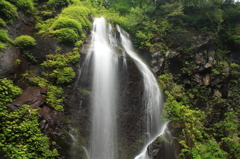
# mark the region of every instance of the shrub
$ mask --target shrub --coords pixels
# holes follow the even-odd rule
[[[49,86],[49,89],[47,93],[46,99],[46,103],[53,108],[58,111],[62,111],[64,110],[62,104],[63,100],[62,96],[63,92],[63,89],[61,87],[57,87],[52,85],[53,86]]]
[[[22,35],[18,37],[17,37],[14,42],[14,43],[18,48],[22,50],[24,49],[28,49],[36,45],[36,43],[35,39],[30,36],[26,35]]]
[[[7,45],[1,42],[0,43],[0,51],[4,50],[7,46]]]
[[[39,159],[47,158],[50,159],[54,159],[58,154],[57,149],[49,150],[49,141],[48,137],[43,135],[39,127],[39,125],[37,113],[37,109],[31,109],[29,105],[23,105],[17,110],[13,112],[9,112],[6,110],[0,112],[1,121],[0,130],[1,134],[0,135],[1,140],[0,145],[0,149],[6,152],[6,156],[15,159],[28,159],[32,158]]]
[[[14,21],[12,20],[18,16],[17,9],[14,5],[4,0],[1,0],[0,3],[0,9],[1,7],[0,12],[0,14],[4,20],[5,20],[10,23]]]
[[[74,43],[78,40],[78,36],[75,32],[75,31],[69,28],[65,28],[55,31],[55,35],[56,37],[55,39],[60,43],[68,42],[73,43]]]
[[[48,4],[46,5],[48,9],[60,9],[68,5],[69,5],[70,1],[68,0],[50,0],[46,3]]]
[[[61,17],[59,18],[55,21],[54,22],[51,27],[51,29],[56,30],[64,28],[70,28],[74,30],[79,36],[82,30],[82,25],[77,21],[73,19],[66,17]]]
[[[87,8],[83,6],[70,6],[62,10],[61,16],[63,17],[67,17],[73,19],[74,19],[81,23],[83,27],[87,29],[91,28],[91,24],[87,17],[90,12],[91,11]]]
[[[3,42],[12,42],[12,41],[8,36],[7,31],[5,30],[0,29],[0,41]]]
[[[2,107],[11,102],[12,102],[15,97],[21,94],[22,90],[18,87],[14,86],[12,81],[5,78],[4,79],[0,79],[0,109],[1,111]]]
[[[0,27],[6,27],[7,26],[5,22],[1,17],[0,19]]]
[[[49,68],[53,68],[64,67],[68,65],[68,63],[75,63],[79,61],[80,57],[80,56],[79,52],[74,50],[73,52],[69,52],[64,54],[50,54],[46,56],[47,60],[48,61],[44,61],[41,65],[44,67]]]
[[[26,13],[29,14],[33,12],[34,4],[33,0],[6,0],[8,1],[15,5],[19,9],[23,10],[25,14]]]
[[[75,78],[76,75],[73,69],[71,68],[73,67],[64,67],[63,69],[59,68],[54,70],[53,71],[50,75],[49,73],[49,77],[56,78],[56,82],[61,84],[64,83],[72,82],[73,78]]]

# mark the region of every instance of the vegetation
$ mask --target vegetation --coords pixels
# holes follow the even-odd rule
[[[16,0],[18,1],[14,0],[6,0],[8,1],[12,4],[14,5],[20,10],[24,11],[24,13],[28,14],[32,14],[34,9],[34,0]]]
[[[47,55],[47,61],[44,61],[41,65],[46,68],[50,68],[51,72],[43,72],[43,75],[51,78],[54,79],[55,82],[59,84],[60,83],[65,83],[72,82],[73,78],[75,78],[75,74],[74,70],[70,67],[67,67],[67,65],[71,63],[75,63],[79,61],[80,55],[78,49],[74,49],[74,51],[73,52],[69,52],[64,54],[60,54],[56,52],[56,54],[51,54]],[[61,50],[57,50],[55,51],[59,51]]]
[[[6,105],[12,102],[22,91],[19,87],[14,86],[12,81],[6,79],[0,79],[0,117],[1,121],[0,130],[0,141],[1,139],[0,147],[0,151],[4,151],[8,157],[13,158],[37,158],[42,159],[49,158],[53,158],[59,154],[55,148],[52,152],[49,148],[49,142],[47,137],[42,134],[39,128],[38,118],[37,113],[37,109],[31,109],[29,105],[25,105],[19,108],[18,110],[11,112],[8,111]]]
[[[6,22],[11,23],[12,23],[14,19],[18,16],[17,9],[14,5],[4,0],[1,0],[0,3],[0,9],[1,7],[0,14],[1,16],[0,17],[6,21]]]
[[[64,29],[60,29],[56,31],[55,31],[56,41],[57,39],[58,43],[74,43],[78,40],[78,36],[74,30],[69,28],[62,28]]]
[[[7,45],[1,42],[0,43],[0,51],[4,50],[7,46]]]
[[[70,4],[70,0],[49,0],[46,5],[48,9],[58,9],[68,6]]]
[[[26,35],[22,35],[18,37],[17,37],[14,42],[15,45],[21,50],[28,49],[36,45],[36,43],[35,39],[30,36]]]
[[[43,87],[47,85],[49,89],[46,95],[46,104],[58,111],[63,111],[63,94],[65,85],[73,81],[76,75],[73,66],[78,63],[80,56],[79,48],[91,27],[90,15],[95,17],[104,15],[111,23],[119,25],[130,33],[137,48],[149,50],[151,53],[160,52],[164,62],[159,79],[164,87],[166,97],[165,108],[165,116],[170,119],[179,121],[185,126],[176,137],[182,147],[180,155],[184,158],[240,158],[239,129],[240,125],[239,118],[240,114],[239,99],[240,95],[238,89],[240,84],[239,61],[231,58],[230,52],[239,52],[240,36],[240,4],[230,0],[224,1],[201,1],[183,0],[179,1],[155,0],[110,0],[106,1],[100,0],[93,1],[65,0],[48,0],[41,6],[33,7],[39,2],[35,0],[0,0],[0,51],[4,50],[11,43],[15,44],[25,56],[37,63],[30,50],[36,43],[35,39],[29,36],[21,35],[13,41],[9,38],[7,29],[9,24],[13,23],[18,16],[18,9],[27,14],[34,14],[37,22],[35,28],[36,34],[40,34],[44,38],[52,35],[62,48],[65,44],[73,50],[69,52],[63,52],[60,47],[56,47],[56,51],[47,55],[45,61],[41,63],[42,69],[42,75],[36,75],[32,72],[26,72],[24,77],[30,85]],[[38,128],[38,119],[35,111],[26,105],[13,112],[7,110],[6,105],[10,103],[21,93],[21,89],[14,86],[12,82],[6,79],[0,79],[0,150],[6,152],[7,157],[14,158],[53,158],[58,155],[56,150],[49,150],[49,142],[46,136],[43,136]],[[203,71],[199,71],[199,65],[194,61],[196,52],[203,52],[206,47],[214,50],[214,60],[208,63],[208,68]],[[180,55],[176,57],[181,59],[178,74],[171,70],[171,59],[169,55],[169,49],[176,49]],[[209,75],[211,81],[203,84],[196,80],[196,74]],[[197,46],[199,37],[207,40],[208,45],[203,48]],[[207,49],[207,54],[211,53]]]
[[[7,31],[5,30],[0,29],[0,41],[3,42],[12,42],[12,41],[8,36]]]
[[[22,35],[18,37],[14,40],[14,43],[20,50],[26,58],[27,57],[30,61],[37,62],[35,58],[30,52],[31,48],[33,48],[36,44],[36,42],[34,38],[30,36],[26,35]]]
[[[0,27],[6,27],[7,26],[5,22],[1,17],[0,19]]]

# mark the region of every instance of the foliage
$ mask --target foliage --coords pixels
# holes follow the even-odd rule
[[[57,150],[49,150],[49,142],[47,137],[42,134],[38,126],[39,126],[37,113],[37,109],[31,109],[29,105],[24,105],[17,110],[13,112],[8,112],[6,105],[12,102],[16,96],[20,95],[22,91],[19,87],[14,86],[12,81],[5,78],[0,80],[0,119],[1,123],[0,128],[0,141],[1,139],[0,147],[0,151],[4,151],[8,157],[13,158],[40,158],[38,159],[53,158],[54,156],[58,156]]]
[[[56,78],[57,79],[56,82],[59,83],[65,83],[72,82],[73,78],[75,78],[76,75],[75,74],[74,69],[73,71],[72,67],[65,67],[61,69],[60,68],[58,69],[53,70],[53,72],[48,75],[48,76],[52,78]]]
[[[0,8],[1,8],[0,12],[1,18],[3,18],[6,22],[11,23],[12,23],[14,19],[18,16],[17,9],[15,6],[8,2],[4,0],[1,0],[0,3]]]
[[[90,14],[90,10],[86,7],[82,6],[74,6],[74,5],[63,9],[60,16],[62,17],[66,17],[76,20],[81,23],[82,27],[86,29],[90,29],[91,28],[91,24],[89,20],[88,19],[88,15]]]
[[[64,7],[65,7],[70,4],[70,0],[50,0],[46,3],[48,4],[46,5],[48,9],[60,9]]]
[[[5,79],[7,78],[2,78],[4,79],[0,79],[0,110],[2,110],[5,105],[13,101],[14,98],[20,94],[21,94],[22,90],[18,87],[14,86],[12,81],[10,80]]]
[[[5,22],[1,17],[0,19],[0,27],[6,27],[7,26]]]
[[[209,95],[208,93],[200,94],[202,93],[197,94],[195,90],[191,90],[187,92],[182,85],[178,85],[173,82],[173,78],[171,74],[164,74],[159,77],[160,82],[164,84],[165,89],[166,87],[165,95],[166,93],[166,101],[164,105],[168,118],[181,122],[184,126],[181,136],[180,134],[177,138],[179,142],[183,147],[181,151],[180,155],[185,156],[191,156],[194,158],[226,158],[228,154],[221,147],[221,143],[215,141],[214,136],[208,133],[205,125],[208,123],[207,117],[208,113],[204,112],[203,110],[195,109],[191,106],[193,103],[192,99],[199,99],[196,97],[200,97],[200,101],[202,95],[204,95],[203,99],[206,99]],[[187,142],[185,141],[187,137]],[[195,92],[195,94],[191,92]]]
[[[36,45],[36,42],[34,38],[30,36],[26,35],[23,35],[19,36],[15,39],[14,44],[21,50],[25,49],[29,49]]]
[[[74,43],[78,40],[78,36],[74,30],[69,28],[64,28],[57,30],[54,32],[54,36],[56,36],[56,39],[58,43]]]
[[[66,17],[60,17],[55,21],[54,22],[51,27],[51,29],[55,30],[63,28],[70,28],[75,31],[76,34],[80,35],[81,31],[82,31],[82,27],[81,23],[73,19]]]
[[[49,89],[47,93],[46,99],[46,103],[53,108],[58,111],[62,111],[64,110],[62,105],[63,99],[62,95],[63,93],[63,89],[59,87],[57,87],[53,85],[49,86]]]
[[[19,9],[20,9],[24,11],[24,13],[29,14],[31,14],[33,12],[34,6],[34,0],[6,0],[13,4]]]
[[[49,149],[49,142],[47,137],[42,134],[39,128],[38,118],[37,113],[37,109],[31,109],[29,105],[24,105],[17,110],[13,112],[7,112],[7,110],[0,111],[1,121],[0,132],[1,132],[0,136],[1,140],[0,146],[1,150],[5,151],[7,156],[11,158],[36,158],[40,159],[53,158],[59,155],[56,149],[52,150]]]
[[[73,69],[70,67],[66,67],[70,62],[75,63],[79,60],[80,56],[78,51],[75,51],[71,52],[63,54],[57,54],[55,55],[51,54],[47,55],[47,59],[49,60],[43,62],[41,65],[47,68],[53,68],[53,71],[49,73],[42,73],[46,76],[55,79],[57,83],[62,83],[71,82],[74,77],[75,77],[75,73]]]
[[[8,36],[7,31],[5,30],[0,29],[0,41],[3,42],[12,42],[12,41]]]
[[[0,43],[0,51],[4,50],[7,46],[7,45],[1,42]]]
[[[56,67],[54,68],[61,67],[67,66],[67,64],[71,62],[74,63],[78,62],[80,57],[80,54],[76,51],[72,51],[74,52],[70,52],[63,54],[50,54],[46,56],[47,60],[48,61],[44,61],[41,65],[47,68]]]
[[[63,102],[64,97],[62,96],[63,92],[63,89],[61,87],[57,87],[57,86],[51,84],[47,79],[31,74],[31,72],[25,72],[27,73],[23,74],[23,77],[29,81],[31,85],[42,87],[48,87],[48,91],[46,95],[46,103],[51,107],[57,111],[64,111],[63,105],[62,101]]]
[[[25,72],[27,73],[23,74],[23,77],[29,80],[32,84],[40,87],[44,87],[50,85],[48,80],[45,79],[41,77],[37,76],[30,76],[29,73]]]

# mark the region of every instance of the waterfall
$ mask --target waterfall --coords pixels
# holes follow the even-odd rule
[[[92,91],[92,116],[91,141],[89,152],[90,159],[117,159],[116,148],[117,137],[116,132],[116,119],[117,91],[116,87],[117,85],[117,74],[118,58],[116,54],[113,49],[115,41],[113,37],[112,30],[111,26],[107,24],[104,18],[96,18],[94,21],[93,26],[91,48],[89,55],[93,55],[93,68]]]
[[[125,110],[129,105],[128,104],[130,90],[139,89],[139,99],[130,99],[133,101],[138,101],[131,105],[135,108],[130,111],[134,111],[139,108],[139,112],[145,114],[142,116],[138,116],[135,122],[139,122],[142,133],[137,135],[140,137],[145,135],[144,144],[141,153],[134,159],[150,159],[147,153],[148,145],[156,139],[166,129],[166,125],[160,121],[163,102],[163,96],[156,79],[151,71],[148,67],[136,53],[133,47],[133,45],[128,34],[118,26],[117,27],[120,37],[120,41],[116,37],[116,33],[103,17],[100,18],[95,18],[93,24],[91,45],[79,72],[75,86],[75,90],[85,92],[81,94],[81,99],[75,101],[75,103],[80,103],[81,115],[89,113],[90,117],[88,118],[79,117],[79,119],[87,119],[91,124],[89,130],[87,125],[85,128],[88,132],[90,131],[89,135],[85,135],[90,138],[86,145],[82,145],[88,159],[120,159],[124,152],[119,145],[120,139],[124,138],[117,135],[123,135],[116,130],[120,127],[123,132],[126,128],[121,127],[122,123],[118,123],[117,119],[120,117],[118,111],[124,106]],[[135,68],[136,75],[134,75],[134,79],[143,79],[143,82],[131,81],[135,83],[137,82],[140,84],[139,88],[134,88],[128,84],[130,75],[128,71],[128,62],[134,60],[131,63],[131,69]],[[78,159],[77,153],[75,150],[72,158]],[[85,105],[89,105],[90,109],[88,112]],[[123,121],[133,124],[137,124],[127,120]],[[89,98],[89,102],[86,102],[86,97]],[[127,112],[122,112],[126,116]],[[124,104],[118,101],[124,101]],[[120,91],[118,87],[122,88]]]
[[[147,131],[146,130],[147,136],[147,138],[145,142],[145,145],[142,151],[135,159],[149,159],[149,157],[147,153],[147,149],[148,145],[152,143],[159,135],[163,134],[164,131],[166,127],[166,123],[165,125],[162,124],[160,119],[161,115],[161,110],[163,107],[163,94],[159,87],[157,82],[156,79],[153,74],[147,66],[135,52],[131,41],[128,33],[126,32],[118,26],[117,25],[117,30],[119,31],[121,38],[121,42],[123,47],[126,51],[129,56],[134,60],[141,73],[143,77],[144,83],[144,96],[143,100],[145,108],[145,115]]]

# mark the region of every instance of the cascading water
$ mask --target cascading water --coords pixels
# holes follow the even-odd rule
[[[96,18],[93,24],[92,40],[91,45],[92,50],[90,50],[93,57],[93,83],[92,94],[93,92],[92,101],[92,117],[91,140],[89,151],[88,149],[90,159],[116,159],[117,157],[115,146],[117,141],[116,130],[116,115],[117,95],[117,91],[116,87],[117,83],[117,74],[118,58],[110,44],[110,43],[114,43],[114,39],[112,37],[112,30],[109,24],[108,27],[104,18]]]
[[[141,73],[143,77],[144,83],[144,97],[143,101],[145,106],[145,115],[147,131],[147,138],[145,142],[145,145],[141,154],[134,158],[137,159],[149,159],[149,157],[147,153],[147,149],[148,145],[154,141],[159,135],[163,134],[164,131],[166,127],[166,123],[164,126],[160,121],[161,114],[161,110],[163,107],[163,95],[153,74],[147,66],[135,52],[133,48],[133,45],[129,37],[129,34],[127,33],[122,29],[118,26],[117,27],[117,28],[120,34],[123,48],[125,49],[127,53],[135,62]]]
[[[140,70],[138,75],[134,75],[134,79],[137,76],[137,80],[142,77],[144,87],[140,81],[141,86],[137,89],[144,90],[143,96],[139,94],[138,100],[135,98],[130,102],[132,105],[133,101],[138,101],[142,100],[142,102],[134,102],[134,108],[130,111],[137,111],[135,109],[142,113],[139,108],[144,107],[144,115],[137,118],[137,122],[142,123],[142,121],[146,121],[145,126],[140,126],[143,133],[138,135],[140,136],[147,135],[144,143],[144,147],[141,153],[134,159],[150,159],[147,153],[147,146],[162,133],[166,127],[166,124],[161,123],[160,119],[163,102],[163,95],[154,76],[148,67],[135,52],[128,34],[117,25],[117,29],[120,34],[121,43],[119,43],[113,30],[111,25],[107,24],[105,18],[95,18],[93,25],[91,45],[83,64],[75,86],[79,91],[83,90],[85,93],[90,94],[90,102],[85,101],[83,105],[80,99],[81,107],[85,107],[84,104],[90,104],[90,116],[91,127],[89,136],[90,140],[88,144],[84,146],[88,159],[120,159],[125,150],[117,146],[119,141],[124,137],[117,136],[122,134],[117,132],[117,127],[123,131],[127,129],[121,127],[123,120],[117,125],[117,119],[120,114],[116,112],[122,112],[126,118],[128,112],[120,111],[120,110],[124,105],[125,111],[129,99],[131,98],[126,95],[130,95],[130,89],[133,90],[128,83],[128,76],[131,77],[127,70],[127,59],[126,54],[133,60],[135,64],[132,68]],[[120,97],[124,104],[120,103]],[[82,115],[86,109],[81,108],[83,110]],[[74,151],[75,154],[71,156],[76,156],[76,151]],[[122,90],[117,90],[120,86]],[[80,157],[74,157],[74,159],[78,159]],[[137,81],[132,81],[133,83],[137,83]],[[121,77],[121,81],[117,80]],[[122,153],[118,153],[120,149]],[[130,158],[122,157],[126,159]]]

